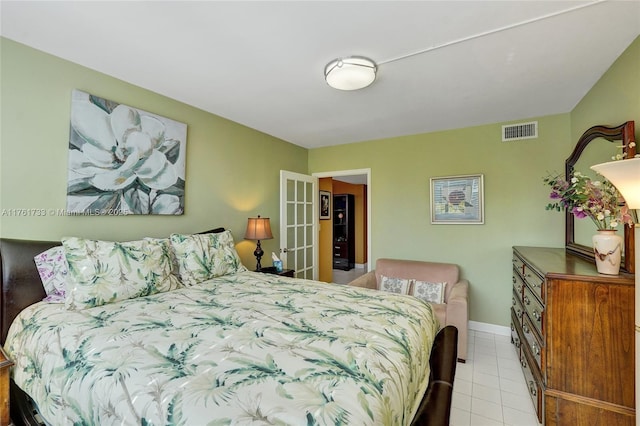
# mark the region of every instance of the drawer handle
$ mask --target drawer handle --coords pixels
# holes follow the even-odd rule
[[[512,276],[512,281],[514,285],[516,283],[516,279],[515,276]]]
[[[517,349],[519,349],[521,345],[520,341],[517,337],[514,341],[514,344]]]
[[[525,333],[526,334],[530,334],[530,330],[526,324],[523,325],[523,330]]]
[[[536,321],[540,322],[541,320],[541,314],[536,310],[533,311],[533,316],[536,320]]]
[[[524,300],[523,298],[525,304],[528,305],[530,305],[530,298],[529,300],[528,296],[524,296]]]
[[[532,343],[534,344],[532,345],[535,355],[538,356],[540,355],[540,350],[536,343]]]
[[[529,381],[529,391],[532,396],[537,396],[537,387],[533,381]]]
[[[516,301],[515,297],[512,297],[512,305],[514,306],[516,305]]]
[[[541,283],[539,282],[535,282],[533,285],[533,287],[541,287]],[[530,274],[526,274],[526,277],[529,278],[535,278]]]
[[[522,311],[523,310],[519,309],[517,311],[517,316],[520,317],[522,313]]]
[[[526,361],[524,360],[522,360],[521,363],[522,367],[526,369],[527,367]]]

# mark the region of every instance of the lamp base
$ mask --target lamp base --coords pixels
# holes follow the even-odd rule
[[[257,262],[256,269],[256,271],[260,271],[262,269],[261,264],[261,259],[264,253],[262,249],[261,248],[260,240],[257,240],[257,246],[253,254],[256,258]]]

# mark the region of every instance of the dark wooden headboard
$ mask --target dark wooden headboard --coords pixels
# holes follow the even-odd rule
[[[46,295],[43,287],[33,257],[50,248],[61,244],[60,241],[37,241],[0,238],[0,272],[1,282],[0,305],[0,344],[4,344],[8,330],[14,318],[26,307],[43,299]]]
[[[12,239],[0,238],[0,273],[1,283],[0,302],[0,345],[4,344],[10,326],[15,317],[26,307],[43,299],[46,295],[33,258],[38,254],[62,243],[58,241],[43,241]],[[226,229],[221,227],[200,233],[217,233],[222,232]]]

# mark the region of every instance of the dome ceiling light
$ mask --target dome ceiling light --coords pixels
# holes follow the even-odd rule
[[[377,66],[375,62],[365,57],[355,56],[334,59],[326,65],[324,73],[327,84],[335,89],[348,91],[361,89],[366,87],[373,83],[376,77]]]

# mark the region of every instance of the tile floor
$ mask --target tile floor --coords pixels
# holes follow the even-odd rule
[[[522,371],[514,349],[510,342],[510,337],[479,331],[469,330],[469,355],[466,363],[458,363],[454,384],[450,426],[539,426],[532,402],[529,396]]]
[[[346,284],[350,282],[354,279],[366,273],[367,271],[367,265],[365,264],[361,267],[353,268],[349,271],[345,271],[336,269],[333,269],[333,280],[332,282],[340,284]]]

